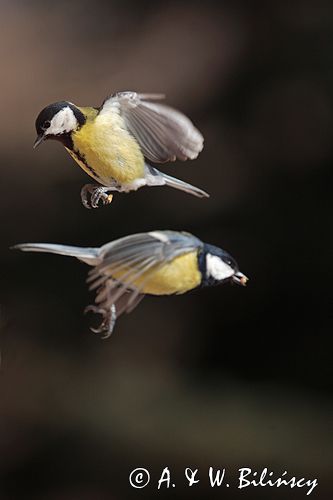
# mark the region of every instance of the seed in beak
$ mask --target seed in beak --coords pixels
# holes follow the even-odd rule
[[[248,278],[242,273],[240,272],[238,272],[234,274],[233,279],[236,283],[242,285],[242,286],[246,286],[247,282],[248,282]]]

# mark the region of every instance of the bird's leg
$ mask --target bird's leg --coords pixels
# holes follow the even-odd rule
[[[89,305],[89,306],[85,308],[84,313],[91,312],[97,313],[102,315],[102,321],[99,327],[97,328],[90,327],[91,331],[95,333],[99,333],[106,332],[102,337],[104,339],[109,338],[112,333],[113,332],[117,317],[116,312],[116,308],[114,304],[112,304],[109,310],[104,309],[93,305]]]
[[[112,202],[113,195],[111,193],[112,191],[116,191],[117,189],[116,185],[107,186],[103,186],[96,184],[85,184],[81,190],[81,200],[85,208],[98,208],[99,203],[102,202],[102,206],[109,204]]]

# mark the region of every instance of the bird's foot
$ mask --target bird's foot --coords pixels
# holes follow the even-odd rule
[[[92,208],[98,208],[101,201],[102,207],[109,204],[112,202],[113,196],[110,192],[114,188],[102,186],[95,184],[87,184],[82,187],[81,192],[81,200],[85,208],[91,209]]]
[[[98,328],[89,327],[91,331],[98,334],[103,333],[102,339],[109,338],[113,331],[115,326],[116,320],[116,308],[114,304],[112,304],[110,310],[108,310],[92,305],[87,306],[84,311],[85,314],[91,312],[99,314],[102,316],[102,321]]]

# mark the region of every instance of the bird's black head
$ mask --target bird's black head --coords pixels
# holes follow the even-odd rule
[[[199,265],[202,276],[202,286],[211,286],[219,284],[226,281],[236,282],[238,284],[245,285],[248,279],[244,274],[239,271],[238,265],[232,256],[222,249],[205,243],[203,250],[199,256]]]
[[[38,146],[43,140],[51,138],[56,139],[63,140],[68,137],[75,130],[84,124],[86,120],[82,112],[74,105],[66,101],[61,101],[49,105],[40,112],[35,123],[37,134],[37,138],[34,144],[34,148]]]

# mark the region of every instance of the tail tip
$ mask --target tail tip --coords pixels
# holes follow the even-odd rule
[[[210,194],[204,191],[202,191],[202,193],[201,197],[204,198],[210,198]]]

